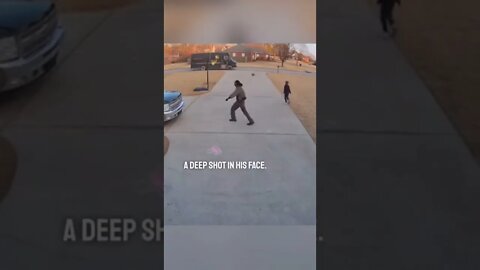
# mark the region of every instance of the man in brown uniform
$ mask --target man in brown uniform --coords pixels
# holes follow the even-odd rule
[[[236,88],[235,88],[234,92],[225,100],[227,101],[231,98],[236,97],[236,102],[232,105],[231,110],[231,117],[230,121],[236,121],[235,111],[240,107],[242,111],[249,121],[250,122],[246,124],[249,125],[253,125],[254,123],[253,119],[250,116],[245,107],[245,103],[246,97],[245,93],[242,87],[243,85],[240,81],[236,80],[234,84]]]

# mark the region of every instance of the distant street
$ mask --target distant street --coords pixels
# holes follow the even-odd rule
[[[292,70],[278,69],[280,70],[270,68],[248,67],[238,67],[233,70],[243,71],[258,72],[263,72],[280,73],[296,75],[305,76],[310,76],[314,77],[316,76],[316,72],[296,71]],[[193,69],[189,68],[179,68],[177,69],[165,70],[164,72],[166,75],[181,72],[189,72]],[[192,70],[194,71],[198,71],[200,70]]]

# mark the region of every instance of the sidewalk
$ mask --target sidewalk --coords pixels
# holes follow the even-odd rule
[[[170,141],[169,151],[165,157],[165,225],[315,225],[315,145],[298,119],[283,99],[265,73],[257,72],[251,77],[251,72],[241,71],[228,71],[216,85],[212,92],[195,98],[176,121],[166,124],[165,132]],[[184,161],[194,160],[213,161],[217,160],[236,161],[266,161],[267,170],[183,170]],[[247,121],[241,111],[237,110],[237,122],[228,122],[232,101],[225,102],[225,98],[234,90],[233,82],[238,79],[242,82],[247,96],[246,107],[255,122],[254,126],[246,126]],[[215,154],[208,150],[212,148],[220,149],[221,153]]]
[[[379,21],[363,0],[332,1],[319,1],[319,38],[318,49],[320,53],[318,101],[317,107],[320,132],[316,140],[319,148],[318,173],[320,215],[317,223],[325,240],[321,245],[321,266],[326,269],[477,269],[480,264],[479,254],[478,219],[480,173],[476,163],[460,138],[413,69],[409,66],[392,41],[381,39]]]

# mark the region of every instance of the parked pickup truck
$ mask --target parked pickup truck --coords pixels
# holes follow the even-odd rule
[[[182,113],[184,106],[184,102],[182,96],[182,94],[178,91],[170,91],[164,90],[164,122],[174,119]]]
[[[0,92],[17,88],[26,84],[36,79],[51,69],[55,65],[59,48],[64,32],[58,21],[55,5],[50,1],[0,0]]]

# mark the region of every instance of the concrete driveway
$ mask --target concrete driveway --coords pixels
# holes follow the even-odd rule
[[[315,225],[315,210],[315,144],[302,125],[273,84],[263,72],[257,72],[255,76],[251,76],[251,72],[241,71],[228,71],[215,86],[212,92],[193,99],[178,119],[166,125],[165,131],[170,140],[170,148],[165,158],[165,225]],[[212,161],[266,161],[267,170],[183,170],[184,162],[193,160]],[[246,126],[247,121],[241,111],[237,110],[237,122],[229,122],[229,111],[233,101],[226,102],[225,98],[234,90],[233,82],[238,79],[243,83],[247,96],[246,107],[255,121],[255,126]]]

